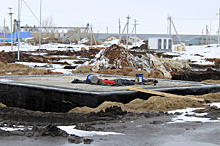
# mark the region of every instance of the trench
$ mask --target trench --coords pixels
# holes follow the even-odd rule
[[[108,92],[92,92],[76,90],[72,90],[60,88],[54,88],[43,86],[31,86],[15,84],[5,83],[0,83],[0,102],[1,102],[9,107],[16,107],[34,111],[53,112],[59,112],[64,113],[76,107],[81,107],[86,106],[94,108],[98,106],[105,101],[109,101],[120,102],[125,104],[137,98],[144,99],[142,100],[147,100],[153,94],[149,94],[135,91],[129,91],[125,90]],[[152,89],[155,90],[170,93],[181,95],[199,95],[218,92],[220,91],[220,86],[208,84],[204,84],[203,86],[187,87],[179,87]]]

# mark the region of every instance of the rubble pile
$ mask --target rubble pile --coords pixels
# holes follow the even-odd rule
[[[96,57],[89,62],[90,65],[94,65],[93,70],[94,71],[100,73],[102,73],[101,70],[105,70],[107,69],[111,70],[118,69],[122,69],[122,71],[119,70],[119,72],[123,72],[123,68],[129,68],[136,71],[145,71],[148,73],[152,73],[152,71],[162,72],[163,77],[167,78],[171,78],[171,76],[164,66],[161,61],[159,61],[156,57],[151,54],[147,54],[142,56],[141,58],[137,56],[137,57],[128,52],[126,49],[120,46],[114,44],[114,45],[111,46],[101,51],[95,56]],[[125,73],[120,73],[121,75]]]

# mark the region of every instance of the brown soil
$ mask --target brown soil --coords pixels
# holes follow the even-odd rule
[[[136,99],[126,104],[115,102],[106,101],[96,108],[92,108],[86,107],[85,106],[80,108],[80,107],[75,108],[69,111],[69,113],[83,113],[98,112],[107,108],[115,106],[121,107],[123,111],[131,112],[136,113],[144,112],[149,111],[155,112],[164,111],[162,112],[169,111],[178,109],[182,109],[188,107],[194,108],[201,107],[206,107],[206,105],[204,105],[204,103],[199,102],[195,100],[188,98],[187,97],[195,97],[205,99],[206,101],[215,102],[219,102],[220,100],[220,92],[216,93],[211,93],[203,95],[197,96],[192,95],[188,95],[185,97],[187,98],[171,97],[167,97],[153,96],[148,99],[149,100]]]
[[[220,79],[220,71],[215,71],[211,69],[206,70],[208,71],[199,71],[183,72],[171,72],[172,78],[174,80],[181,80],[194,81],[198,81],[200,82],[204,80],[211,79],[216,80]]]
[[[1,103],[0,101],[0,107],[6,107],[6,105]]]
[[[220,84],[220,80],[205,80],[201,82],[205,83],[209,83]]]
[[[72,71],[73,74],[78,73],[91,73],[92,71],[93,66],[79,66],[77,69],[77,70]]]
[[[56,74],[63,74],[59,72],[52,72],[51,70],[39,69],[32,68],[21,64],[14,64],[3,62],[0,61],[0,74],[1,76],[16,75],[39,75]]]
[[[215,65],[220,65],[220,59],[218,58],[206,58],[205,60],[207,61],[214,62]]]

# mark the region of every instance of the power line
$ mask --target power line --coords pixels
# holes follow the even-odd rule
[[[173,19],[178,20],[196,20],[194,21],[203,20],[219,20],[215,18],[183,18],[173,17]]]
[[[32,10],[27,3],[23,0],[22,0],[28,8],[35,18],[39,23],[40,23],[39,19],[38,19]]]

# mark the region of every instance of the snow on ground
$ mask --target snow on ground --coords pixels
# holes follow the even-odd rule
[[[199,109],[205,109],[203,108],[187,108],[185,109],[180,109],[167,112],[170,113],[174,113],[178,112],[179,113],[183,113],[179,115],[174,118],[172,118],[172,122],[168,122],[169,124],[173,123],[177,123],[192,122],[220,122],[220,118],[217,119],[219,120],[210,120],[210,118],[205,118],[201,116],[207,115],[207,113],[196,113],[192,111]],[[213,106],[218,106],[216,107],[220,108],[220,103],[212,103],[208,105]],[[200,116],[202,117],[199,117]]]
[[[73,134],[79,136],[87,136],[102,135],[125,135],[123,134],[114,132],[110,132],[94,131],[87,131],[75,129],[76,126],[74,125],[70,126],[56,126],[60,129],[65,131],[69,134]],[[15,128],[15,125],[11,126],[12,127],[7,127],[7,125],[4,126],[6,127],[0,127],[0,130],[9,131],[19,131],[27,129],[22,125],[16,126]],[[32,130],[33,128],[33,126],[29,126],[28,129],[28,130]]]
[[[205,58],[220,58],[220,45],[216,44],[211,44],[213,45],[193,46],[187,46],[185,47],[185,51],[178,51],[168,52],[165,54],[174,55],[178,55],[172,59],[175,60],[177,59],[180,60],[190,60],[194,62],[194,64],[207,65],[214,65],[214,62],[206,61]],[[70,50],[80,51],[82,46],[88,50],[90,46],[82,44],[62,44],[52,43],[50,44],[45,44],[40,47],[43,49],[50,50],[65,51]],[[50,69],[53,71],[57,71],[62,72],[65,74],[71,74],[71,70],[69,70],[63,69],[64,65],[47,64],[41,63],[35,63],[15,62],[18,63],[28,65],[28,66],[33,67],[37,66],[42,67],[42,66],[45,68]],[[30,51],[35,51],[40,48],[38,46],[34,46],[22,43],[20,47],[20,51],[26,51],[27,53]],[[63,59],[58,62],[68,62],[70,65],[75,66],[81,66],[81,64],[74,64],[73,62],[78,60],[82,60],[83,59],[88,60],[88,58],[80,58],[78,55],[75,60],[67,59]],[[107,47],[113,44],[118,44],[118,40],[112,40],[114,41],[109,41],[109,42],[102,45],[92,46],[95,47]],[[7,52],[11,51],[11,46],[0,46],[0,51],[5,50],[3,51]],[[139,46],[144,43],[142,42],[144,41],[140,41],[135,44]],[[13,51],[17,51],[18,47],[17,46],[13,46]],[[40,55],[37,53],[32,53],[32,55]],[[133,45],[129,45],[129,48],[132,48],[134,44]],[[41,55],[46,55],[42,51]],[[100,53],[95,56],[97,57]],[[126,47],[126,45],[123,46]],[[61,56],[64,57],[66,56]]]
[[[69,134],[73,134],[79,136],[87,136],[102,135],[122,135],[124,134],[114,132],[110,132],[94,131],[86,131],[75,129],[76,126],[56,126],[59,128],[65,131]]]
[[[190,60],[196,62],[193,64],[208,65],[214,65],[214,63],[209,61],[206,61],[205,58],[220,58],[220,45],[214,44],[212,45],[195,46],[187,46],[185,47],[185,51],[174,51],[171,53],[166,53],[172,55],[176,54],[181,56],[177,57],[172,58],[175,60],[176,59],[182,60],[183,59]],[[198,56],[195,54],[198,54],[202,56]]]
[[[173,114],[177,112],[181,114],[173,118],[172,117],[172,122],[168,122],[168,124],[176,123],[193,122],[203,122],[201,123],[210,122],[220,122],[220,118],[217,119],[219,120],[210,120],[210,118],[208,118],[202,117],[208,114],[206,113],[196,113],[192,111],[199,109],[205,109],[203,108],[187,108],[185,109],[180,109],[167,112],[170,114],[173,113]],[[74,134],[80,136],[86,136],[103,135],[125,135],[121,133],[111,132],[93,131],[87,131],[75,129],[76,126],[74,125],[70,125],[72,126],[56,126],[62,130],[66,131],[69,134]],[[17,126],[7,127],[7,125],[3,126],[5,127],[0,127],[1,130],[8,131],[24,130],[24,126],[20,125],[21,126]],[[213,106],[217,106],[219,109],[220,107],[220,103],[211,103],[208,105]],[[31,129],[34,127],[30,126],[28,128],[29,130],[33,130]],[[140,126],[142,125],[139,125],[136,127]],[[130,121],[133,122],[135,121]]]

